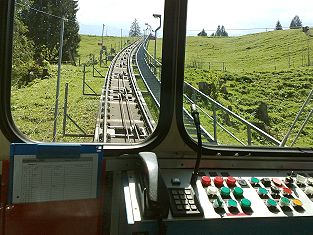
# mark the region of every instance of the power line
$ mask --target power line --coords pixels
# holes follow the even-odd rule
[[[62,19],[60,20],[64,19],[65,22],[69,21],[77,23],[75,22],[77,21],[70,20],[64,17],[59,16],[52,14],[48,12],[43,11],[32,7],[28,4],[23,4],[19,2],[17,2],[15,3],[21,6],[27,7],[28,9],[44,14],[58,19]]]

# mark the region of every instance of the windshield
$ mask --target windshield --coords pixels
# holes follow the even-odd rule
[[[158,122],[160,103],[160,64],[154,63],[155,53],[148,53],[146,49],[147,45],[154,45],[155,39],[161,36],[163,20],[164,1],[153,1],[141,0],[129,1],[125,0],[117,2],[110,0],[81,0],[77,1],[69,0],[18,0],[15,5],[13,45],[12,83],[11,110],[14,122],[18,129],[29,139],[47,142],[85,142],[108,143],[137,143],[143,141],[152,134]],[[161,50],[155,45],[155,50]]]
[[[301,0],[296,3],[289,1],[262,1],[254,2],[242,0],[236,1],[220,1],[216,2],[202,0],[198,1],[189,1],[187,26],[186,43],[184,98],[184,119],[185,127],[190,136],[196,140],[196,136],[190,104],[195,104],[200,115],[202,139],[205,145],[210,146],[214,145],[284,147],[313,147],[313,141],[313,54],[313,20],[312,15],[313,3]]]

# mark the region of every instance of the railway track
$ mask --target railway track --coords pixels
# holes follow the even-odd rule
[[[138,48],[142,42],[141,38],[123,49],[116,55],[112,62],[106,75],[105,81],[100,98],[100,102],[95,131],[94,142],[111,143],[136,143],[141,141],[151,134],[154,128],[154,122],[137,85],[133,67],[133,59]]]

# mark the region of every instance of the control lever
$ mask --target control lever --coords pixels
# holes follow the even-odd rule
[[[141,203],[140,202],[141,207],[144,217],[149,218],[165,218],[168,216],[169,208],[169,198],[168,191],[159,169],[156,154],[152,152],[140,152],[139,156],[141,160],[142,167],[139,172],[139,178],[141,178],[142,184],[139,191],[139,196]]]
[[[198,143],[197,158],[193,173],[192,172],[191,180],[190,182],[193,187],[196,183],[197,178],[199,173],[199,167],[201,159],[202,153],[202,144],[201,133],[200,122],[199,113],[196,108],[196,106],[197,105],[193,104],[191,106],[191,114],[194,120],[194,123],[196,127],[197,137]]]

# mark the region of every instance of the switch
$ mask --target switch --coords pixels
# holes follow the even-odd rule
[[[180,184],[181,183],[179,178],[172,178],[171,181],[172,185],[179,186]]]
[[[279,188],[275,186],[271,186],[271,190],[272,194],[279,194],[280,193],[280,189]]]
[[[282,181],[278,178],[272,178],[273,183],[278,186],[281,186],[282,185]]]
[[[228,176],[226,180],[226,182],[229,187],[234,187],[236,184],[236,179],[234,177],[230,176]]]
[[[223,178],[219,176],[216,176],[214,179],[214,183],[216,187],[220,187],[223,186],[223,182],[224,182]]]
[[[283,189],[282,187],[282,192],[284,196],[288,196],[287,197],[292,195],[292,190],[289,188],[284,187]]]
[[[287,176],[285,179],[285,183],[288,184],[292,184],[294,181],[292,177],[291,176]]]
[[[238,179],[237,181],[240,186],[243,187],[249,187],[247,183],[244,179]]]
[[[208,196],[213,196],[217,195],[218,191],[218,189],[216,187],[212,186],[208,186],[207,188],[207,192]]]
[[[204,188],[205,187],[206,187],[210,185],[211,183],[211,178],[208,176],[202,176],[201,178],[201,182]]]
[[[289,206],[290,204],[290,200],[289,199],[285,197],[281,197],[279,201],[279,203],[281,207]]]
[[[234,196],[237,198],[241,198],[243,195],[243,189],[239,187],[235,187],[233,191]]]
[[[308,179],[307,177],[307,183],[312,186],[313,184],[313,177],[309,177]]]
[[[313,186],[307,186],[304,191],[305,193],[305,194],[309,195],[313,195]]]
[[[261,188],[263,187],[259,188],[257,193],[258,193],[260,197],[264,197],[267,196],[268,192],[269,191],[265,188]]]
[[[227,202],[227,207],[231,209],[233,208],[237,208],[237,202],[235,200],[231,199],[230,198]]]
[[[300,184],[305,184],[306,180],[306,177],[299,174],[297,174],[296,177],[297,183]]]
[[[277,202],[276,201],[272,199],[268,199],[268,201],[267,199],[265,204],[269,207],[276,207],[277,206]]]
[[[303,205],[303,203],[298,199],[292,199],[292,205],[295,207],[302,207]]]
[[[250,182],[252,186],[255,186],[259,184],[260,180],[259,179],[255,177],[251,177]]]
[[[220,191],[221,196],[224,197],[229,197],[230,195],[230,189],[227,187],[222,187]]]
[[[250,208],[251,206],[251,201],[249,199],[243,198],[244,199],[240,200],[240,204],[243,210],[246,209]]]
[[[223,200],[219,198],[215,199],[213,202],[213,206],[214,208],[218,208],[223,207]]]
[[[264,186],[267,187],[271,186],[271,180],[268,178],[264,178],[261,180]]]

